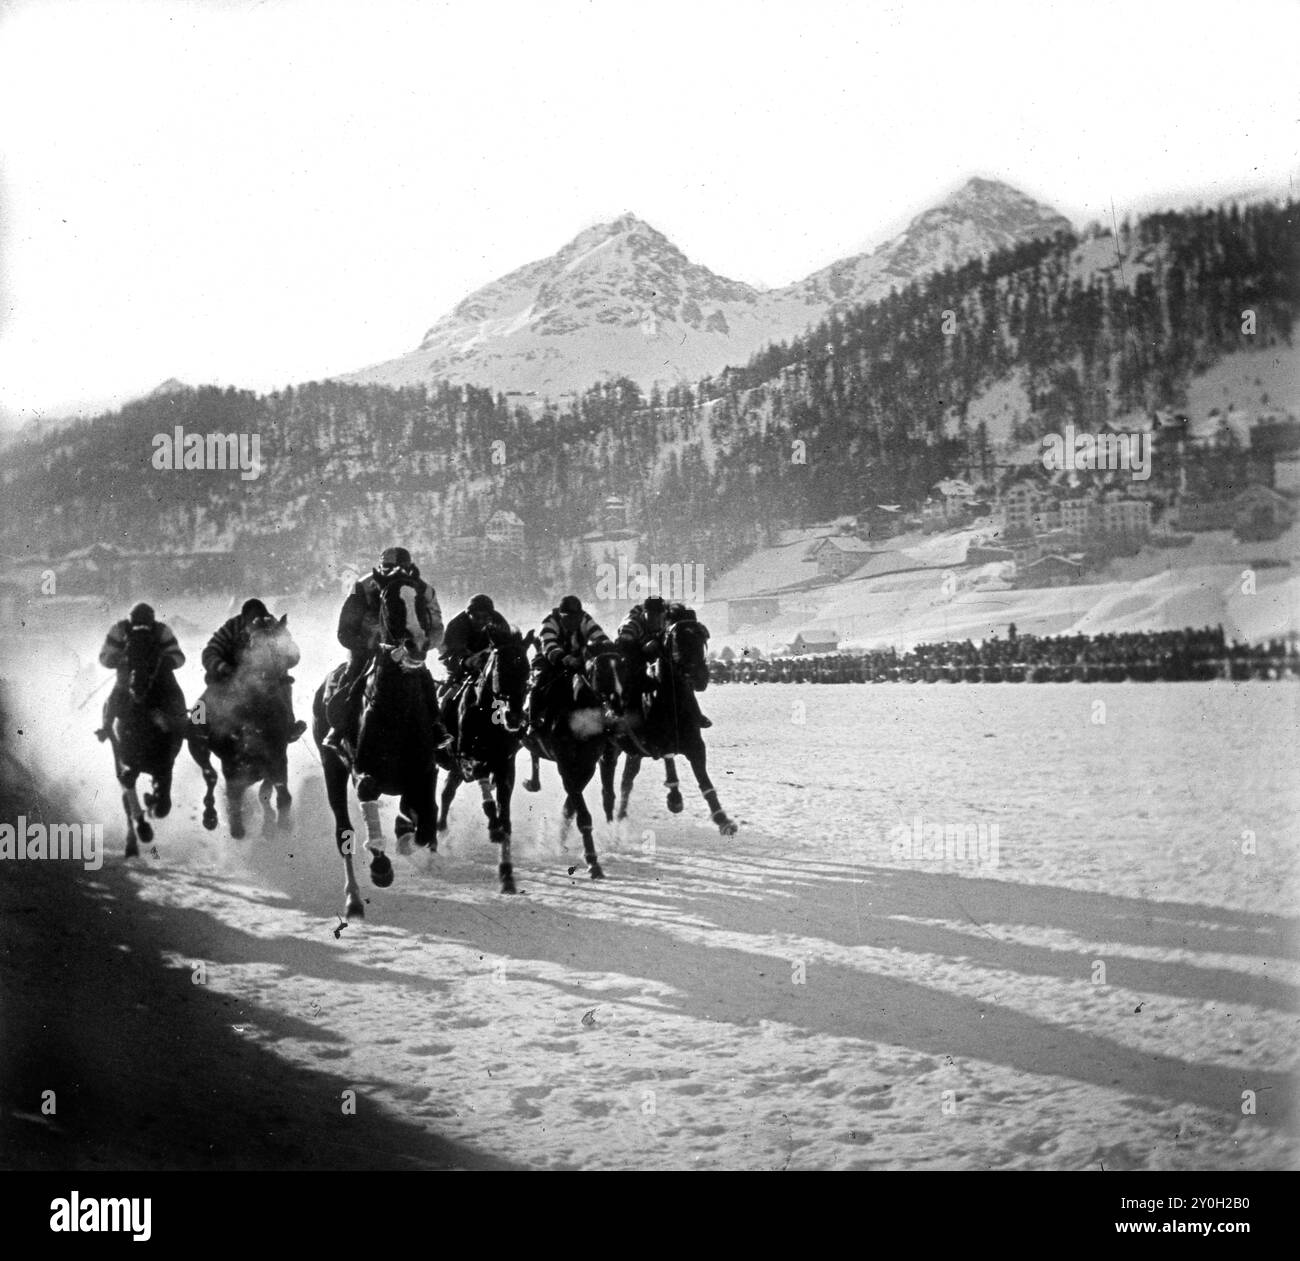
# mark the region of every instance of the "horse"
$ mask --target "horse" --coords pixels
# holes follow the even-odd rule
[[[258,795],[263,811],[262,836],[269,837],[291,826],[287,763],[291,709],[286,692],[293,684],[286,671],[299,661],[299,652],[287,629],[287,615],[278,620],[268,615],[249,623],[249,644],[235,673],[227,679],[209,684],[192,713],[186,742],[191,756],[200,768],[206,787],[202,820],[205,830],[216,829],[218,818],[213,795],[218,776],[210,757],[216,754],[224,776],[231,837],[244,837],[243,797],[250,784],[260,781]],[[275,812],[270,804],[274,792]]]
[[[620,752],[626,757],[618,798],[617,820],[625,820],[632,787],[644,758],[664,758],[668,811],[679,814],[684,807],[676,772],[675,754],[687,757],[713,820],[722,836],[734,836],[739,828],[725,813],[707,771],[707,752],[696,716],[698,708],[689,692],[704,690],[708,682],[708,663],[705,650],[709,632],[696,620],[683,620],[672,624],[664,635],[664,650],[655,666],[656,683],[643,716],[636,706],[616,728],[601,761],[602,791],[607,821],[613,822],[614,776]]]
[[[576,818],[582,838],[585,862],[591,879],[605,878],[594,844],[592,819],[583,795],[601,761],[612,728],[622,717],[628,675],[626,658],[612,645],[604,645],[588,653],[583,673],[557,678],[551,688],[551,701],[555,711],[543,735],[525,734],[523,742],[532,759],[532,774],[524,783],[525,791],[536,792],[540,789],[539,758],[555,761],[566,795],[561,836],[562,842]]]
[[[366,825],[372,884],[383,889],[394,883],[393,867],[387,855],[379,815],[379,796],[398,796],[397,839],[412,838],[416,844],[436,851],[436,701],[433,682],[424,660],[435,643],[431,626],[425,623],[412,580],[400,575],[381,589],[379,643],[362,679],[351,685],[364,687],[363,709],[355,745],[341,752],[323,743],[330,727],[326,701],[332,699],[347,669],[346,663],[330,672],[314,694],[312,734],[321,756],[327,796],[336,824],[336,844],[345,866],[345,918],[364,918],[364,908],[352,862],[356,835],[349,815],[347,785],[351,777]]]
[[[185,702],[173,678],[168,683],[163,666],[163,653],[151,626],[132,626],[126,640],[127,695],[107,731],[127,820],[126,858],[138,856],[138,842],[152,843],[155,832],[145,813],[161,820],[171,811],[171,788],[174,765],[184,739],[186,723]],[[153,792],[145,793],[142,807],[136,791],[136,782],[141,773],[150,776]]]
[[[490,840],[501,846],[498,872],[502,894],[516,894],[511,857],[511,829],[510,806],[515,780],[515,761],[521,742],[520,716],[528,673],[527,642],[516,629],[509,634],[488,628],[491,643],[477,677],[472,677],[443,699],[443,724],[454,734],[455,746],[442,793],[437,832],[445,833],[450,805],[461,783],[478,782]]]

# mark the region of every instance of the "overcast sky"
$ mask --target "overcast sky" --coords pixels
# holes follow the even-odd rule
[[[354,369],[414,348],[427,326],[474,288],[560,247],[584,227],[632,210],[713,271],[755,284],[780,285],[881,240],[974,173],[1005,179],[1081,224],[1093,219],[1257,191],[1286,195],[1300,177],[1300,3],[964,1],[948,3],[566,0],[355,0],[0,0],[0,417],[19,424],[32,416],[120,402],[171,377],[267,390]]]

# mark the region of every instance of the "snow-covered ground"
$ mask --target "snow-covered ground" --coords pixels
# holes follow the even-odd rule
[[[199,775],[184,753],[156,852],[123,871],[121,818],[108,753],[90,737],[99,698],[77,708],[97,679],[91,638],[43,643],[18,672],[21,734],[10,743],[78,818],[105,822],[109,854],[104,871],[67,873],[109,912],[107,933],[146,932],[159,960],[156,990],[169,993],[206,960],[206,997],[222,1002],[227,1036],[321,1094],[318,1115],[296,1095],[277,1109],[277,1163],[324,1164],[336,1136],[340,1166],[353,1160],[337,1085],[356,1089],[359,1113],[401,1124],[402,1147],[367,1148],[367,1161],[396,1168],[431,1160],[412,1135],[450,1140],[458,1166],[502,1160],[532,1168],[1271,1168],[1297,1165],[1296,757],[1299,689],[1289,684],[735,687],[709,690],[711,774],[741,834],[720,839],[694,791],[679,817],[665,811],[659,765],[642,771],[629,827],[597,830],[608,881],[586,880],[576,837],[560,848],[558,783],[547,765],[541,795],[515,794],[515,860],[522,896],[502,898],[477,804],[464,794],[437,857],[396,858],[397,882],[387,891],[364,885],[368,918],[339,930],[343,882],[313,747],[293,747],[296,831],[238,842],[198,827]],[[164,1130],[138,1164],[191,1163],[186,1144],[246,1124],[244,1061],[202,1040],[148,1059],[147,1086],[119,1074],[103,1089],[156,1098],[162,1083],[188,1101],[187,1135]],[[299,712],[335,652],[321,623],[300,627]],[[933,828],[977,842],[967,857],[935,855]],[[90,1002],[77,1016],[91,1037],[121,1017]],[[31,1107],[20,1128],[38,1149],[44,1132]],[[44,977],[23,1001],[60,1003]],[[181,682],[197,696],[197,671],[187,664]]]

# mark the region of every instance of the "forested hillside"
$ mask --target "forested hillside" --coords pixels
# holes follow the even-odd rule
[[[1025,441],[1069,423],[1092,430],[1130,413],[1180,405],[1193,375],[1244,344],[1288,344],[1300,304],[1300,261],[1295,204],[1156,215],[1117,232],[1039,241],[948,271],[828,322],[800,340],[771,347],[742,368],[647,399],[630,380],[594,388],[566,406],[532,414],[473,386],[405,389],[317,382],[267,396],[208,387],[155,397],[4,453],[0,550],[14,557],[61,555],[93,538],[141,553],[237,548],[258,558],[262,582],[299,590],[399,539],[445,582],[508,581],[528,595],[550,594],[561,584],[605,496],[622,496],[651,560],[704,563],[714,573],[760,543],[775,521],[823,519],[876,503],[919,504],[935,481],[956,472],[992,479],[998,453],[986,427],[971,422],[972,405],[996,383],[1016,377],[1030,402],[1015,437]],[[161,470],[153,467],[154,438],[180,426],[188,433],[260,434],[263,468],[256,480],[228,470]],[[512,509],[526,524],[525,547],[504,569],[447,575],[454,538],[478,535],[496,508]]]

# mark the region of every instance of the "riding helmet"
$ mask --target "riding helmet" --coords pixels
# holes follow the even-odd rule
[[[409,568],[412,563],[411,555],[407,549],[400,547],[389,547],[382,553],[380,565],[381,569],[402,568]]]
[[[480,612],[485,613],[491,613],[495,611],[495,607],[491,598],[485,594],[479,594],[472,597],[467,605],[467,612],[472,613]]]
[[[583,607],[579,597],[571,594],[563,597],[558,606],[558,613],[563,614],[581,615],[583,611]]]
[[[154,609],[148,603],[140,602],[132,608],[129,615],[130,624],[134,626],[154,626],[156,619]]]
[[[243,604],[240,615],[246,622],[255,618],[266,618],[271,616],[264,603],[259,598],[251,598]]]

